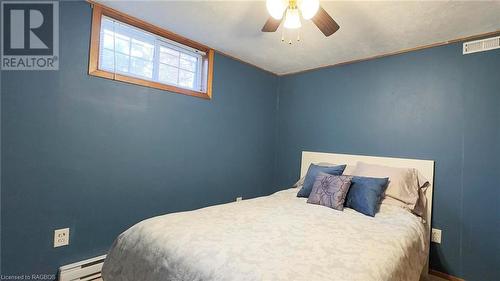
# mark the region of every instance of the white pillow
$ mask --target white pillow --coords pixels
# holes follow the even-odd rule
[[[419,173],[418,172],[419,178],[419,184],[424,181],[424,183],[419,190],[419,199],[414,209],[413,208],[413,213],[425,218],[426,219],[430,219],[425,217],[425,209],[427,205],[427,199],[425,194],[429,185],[429,182]]]
[[[299,188],[302,188],[303,185],[305,180],[305,176],[301,178],[291,187]]]
[[[358,162],[356,167],[352,173],[352,175],[357,176],[374,177],[383,178],[388,177],[389,181],[382,204],[398,205],[419,213],[423,212],[422,203],[425,207],[425,195],[419,202],[420,194],[424,192],[420,189],[427,186],[428,181],[414,168],[399,168],[373,164]],[[415,208],[417,205],[419,208]]]

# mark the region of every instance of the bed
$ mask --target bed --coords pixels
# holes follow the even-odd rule
[[[413,280],[426,277],[429,246],[429,233],[434,161],[308,152],[302,152],[301,176],[305,174],[310,163],[324,162],[354,164],[358,161],[381,163],[395,167],[414,167],[424,174],[431,184],[426,193],[428,204],[424,219],[396,206],[383,205],[375,217],[366,216],[348,208],[342,212],[317,205],[306,204],[306,198],[296,198],[297,188],[286,189],[269,196],[209,207],[193,211],[169,214],[145,220],[128,229],[117,238],[107,256],[103,269],[103,281],[130,281],[189,280],[220,281],[239,280],[243,281],[270,280],[276,281],[287,280],[344,280],[392,280],[396,281]]]

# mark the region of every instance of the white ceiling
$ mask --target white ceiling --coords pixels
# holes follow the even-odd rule
[[[291,45],[281,42],[282,26],[274,33],[262,33],[260,29],[268,17],[264,1],[148,1],[144,0],[128,1],[108,1],[98,0],[106,5],[209,46],[219,51],[277,74],[285,74],[328,65],[380,55],[415,47],[441,42],[472,35],[500,30],[500,1],[332,1],[321,1],[321,4],[341,26],[338,32],[327,38],[309,21],[303,21],[302,33],[302,41]]]

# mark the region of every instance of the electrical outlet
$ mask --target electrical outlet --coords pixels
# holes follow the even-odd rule
[[[441,230],[439,229],[432,228],[431,239],[432,242],[436,243],[441,244]]]
[[[65,228],[63,229],[58,229],[54,231],[54,248],[64,246],[69,245],[69,228]]]
[[[242,201],[244,199],[241,197],[237,197],[236,200],[236,202]]]

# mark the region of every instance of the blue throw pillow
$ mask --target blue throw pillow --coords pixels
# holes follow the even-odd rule
[[[347,194],[347,197],[345,202],[345,206],[353,209],[359,212],[369,216],[374,217],[379,208],[379,204],[382,198],[382,196],[388,184],[388,178],[373,178],[367,177],[353,176],[351,182],[351,186]]]
[[[322,166],[311,164],[308,169],[307,173],[305,177],[304,183],[302,187],[297,194],[297,197],[309,197],[310,194],[317,176],[321,172],[332,175],[342,175],[346,165],[331,166]]]

